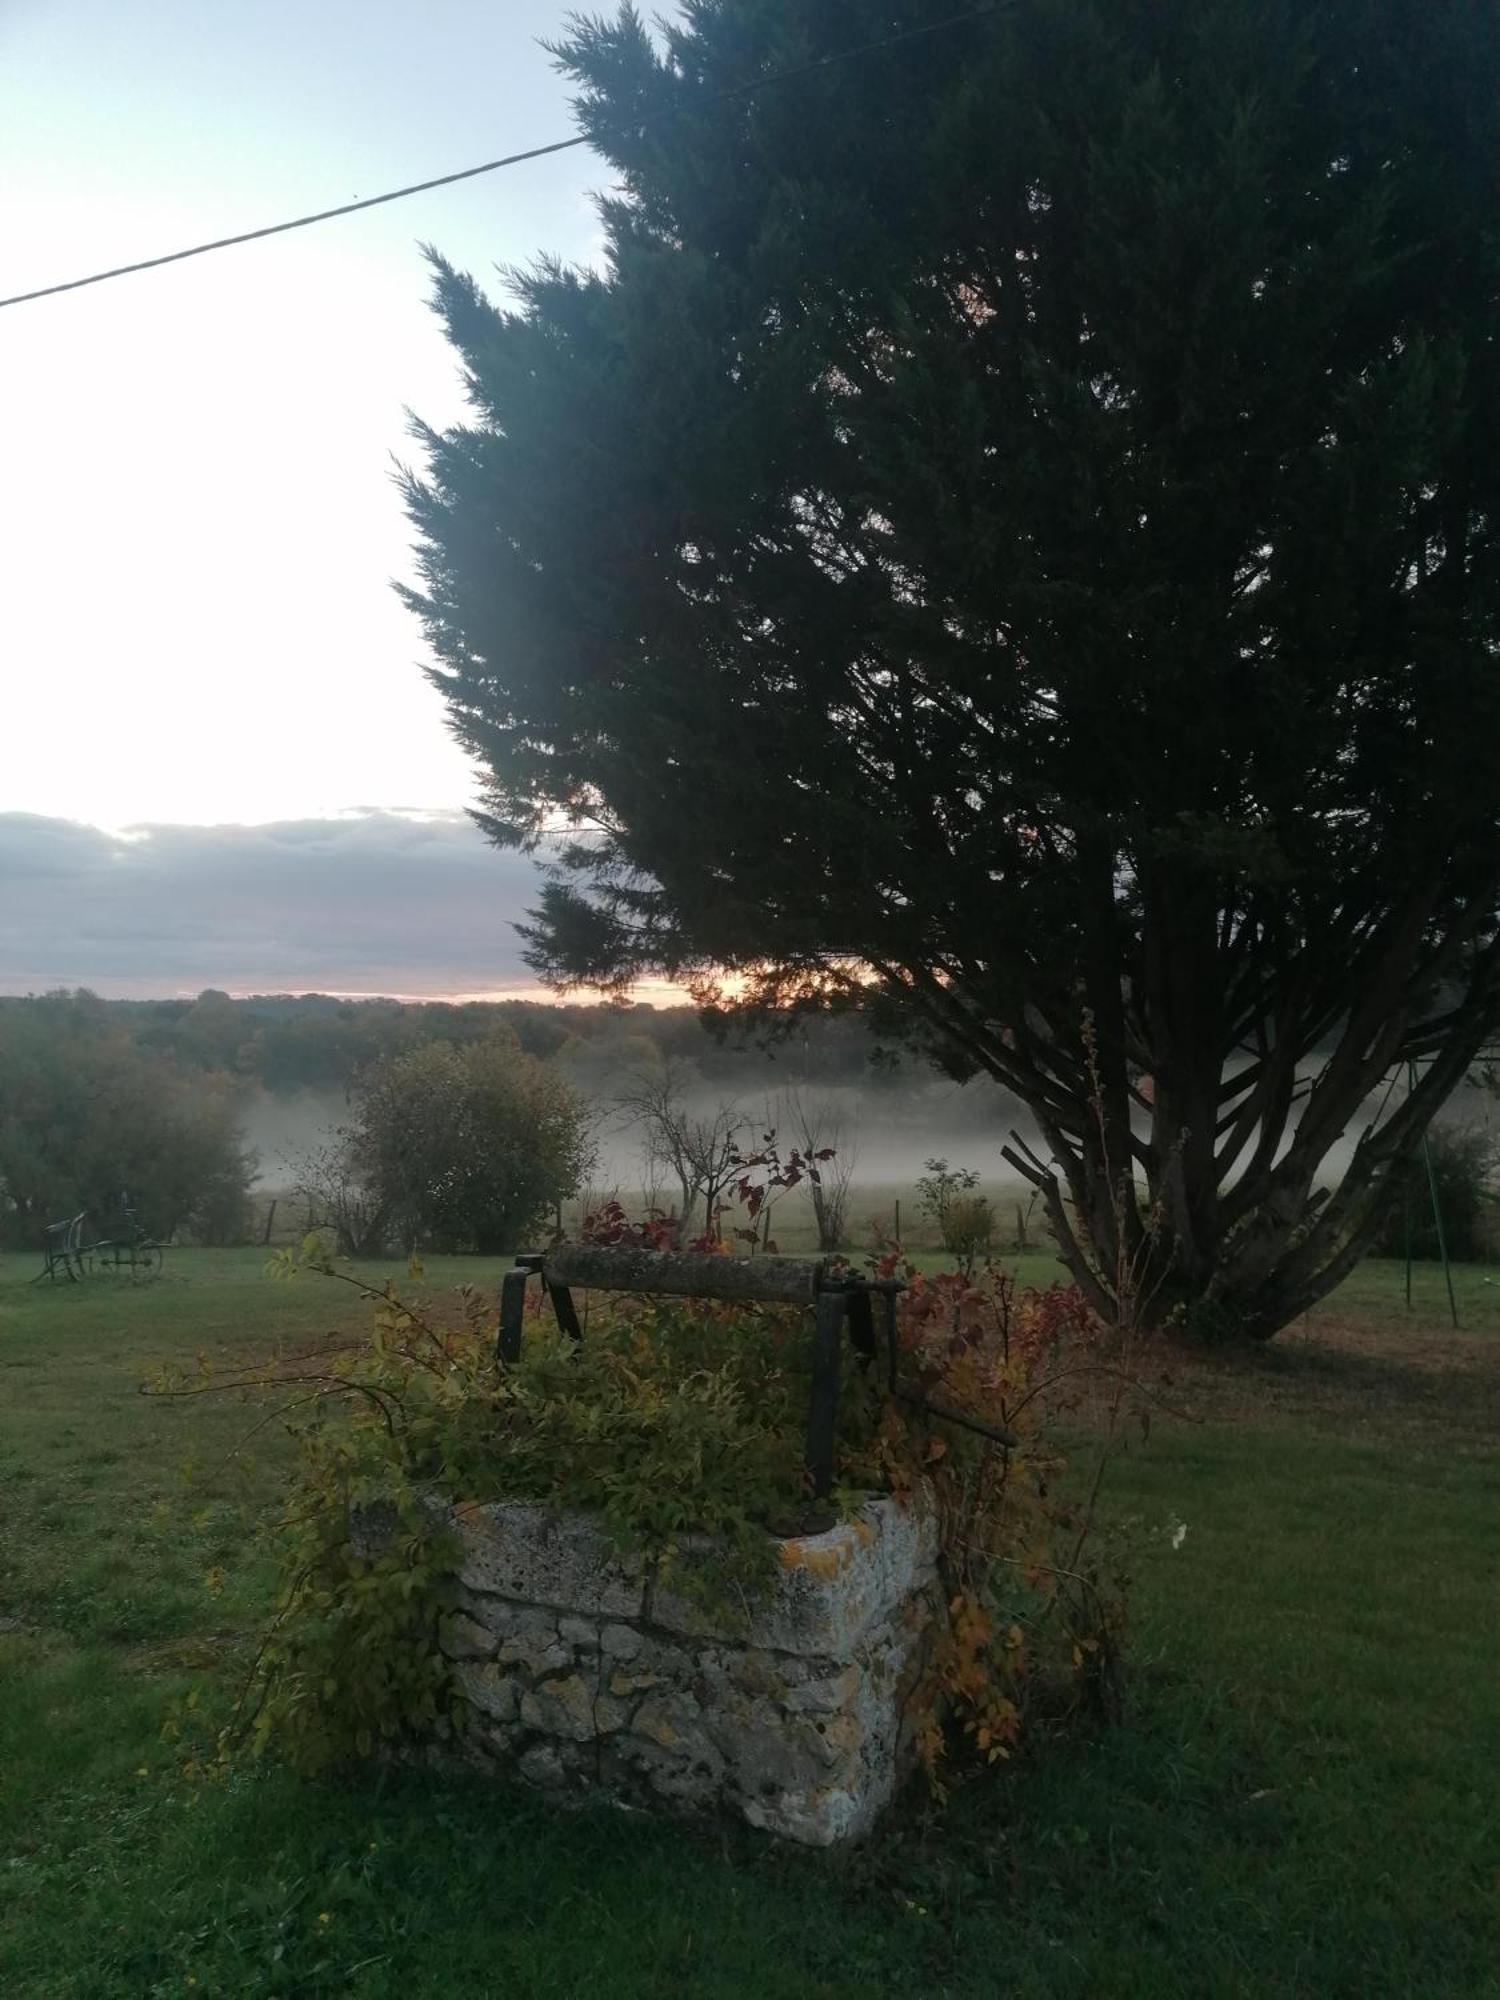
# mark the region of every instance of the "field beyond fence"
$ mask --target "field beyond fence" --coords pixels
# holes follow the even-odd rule
[[[856,1262],[869,1254],[878,1238],[883,1244],[898,1238],[908,1249],[923,1255],[941,1249],[941,1231],[936,1221],[923,1208],[915,1180],[853,1182],[849,1188],[840,1248]],[[982,1183],[992,1213],[994,1250],[1006,1257],[1048,1252],[1050,1245],[1041,1206],[1025,1183]],[[323,1220],[316,1206],[285,1187],[264,1184],[253,1195],[249,1236],[257,1247],[287,1247]],[[771,1239],[785,1254],[803,1254],[819,1248],[813,1207],[806,1184],[777,1196],[771,1215]],[[562,1220],[567,1234],[576,1236],[588,1210],[616,1197],[634,1219],[649,1212],[653,1192],[625,1183],[600,1182],[580,1198],[562,1204]],[[726,1239],[745,1218],[737,1208],[728,1207],[721,1220]],[[670,1205],[660,1189],[655,1197],[665,1210]]]

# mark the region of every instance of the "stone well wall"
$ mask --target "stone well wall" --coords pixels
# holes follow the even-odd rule
[[[773,1587],[739,1620],[715,1615],[618,1557],[612,1543],[587,1519],[517,1502],[445,1508],[444,1517],[464,1551],[457,1572],[458,1608],[446,1621],[443,1642],[468,1705],[464,1750],[474,1760],[560,1794],[598,1788],[624,1802],[690,1813],[731,1812],[777,1835],[824,1846],[865,1832],[893,1794],[910,1761],[902,1705],[920,1665],[934,1592],[934,1533],[928,1516],[883,1498],[825,1534],[781,1542]],[[682,1560],[711,1566],[712,1545],[699,1544]]]

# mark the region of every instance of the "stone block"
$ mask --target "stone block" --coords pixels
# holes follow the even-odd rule
[[[495,1633],[463,1611],[454,1611],[443,1619],[440,1631],[440,1643],[443,1653],[450,1661],[459,1662],[485,1660],[494,1657],[498,1642]]]
[[[590,1520],[530,1502],[506,1501],[478,1505],[462,1504],[446,1508],[444,1519],[459,1539],[461,1551],[457,1580],[467,1589],[535,1606],[546,1606],[575,1617],[637,1618],[641,1612],[645,1586],[643,1566],[623,1561],[613,1541]]]
[[[638,1673],[627,1671],[615,1671],[610,1674],[608,1684],[610,1693],[618,1698],[626,1699],[658,1689],[668,1684],[662,1675],[650,1673]]]
[[[566,1774],[557,1747],[541,1742],[525,1752],[518,1760],[519,1775],[528,1783],[544,1789],[555,1789],[565,1782]]]
[[[828,1714],[850,1710],[859,1697],[862,1676],[862,1668],[852,1663],[833,1672],[785,1688],[780,1703],[789,1714]],[[871,1670],[866,1665],[863,1670],[867,1674]]]
[[[600,1640],[601,1649],[605,1655],[622,1660],[633,1660],[641,1651],[644,1643],[641,1633],[633,1626],[611,1623],[603,1627]]]
[[[580,1675],[574,1674],[567,1677],[548,1680],[525,1692],[520,1698],[520,1718],[526,1726],[545,1735],[584,1743],[596,1734],[594,1686]]]
[[[518,1705],[518,1683],[515,1676],[495,1662],[461,1663],[455,1667],[454,1678],[458,1691],[477,1712],[494,1722],[507,1723],[516,1717]]]
[[[631,1733],[677,1755],[689,1758],[707,1749],[708,1741],[703,1729],[703,1718],[699,1703],[683,1691],[650,1694],[641,1702],[632,1719]]]
[[[932,1575],[936,1558],[936,1524],[927,1508],[909,1508],[884,1497],[867,1504],[855,1518],[818,1535],[785,1540],[778,1545],[778,1571],[764,1600],[754,1606],[749,1625],[736,1634],[722,1615],[703,1609],[699,1599],[659,1585],[650,1591],[646,1612],[650,1623],[665,1630],[693,1636],[739,1637],[741,1643],[795,1655],[847,1657],[865,1636]],[[717,1557],[710,1541],[686,1541],[679,1559],[683,1566],[713,1565]]]
[[[527,1637],[517,1637],[506,1641],[498,1650],[497,1658],[501,1665],[514,1669],[519,1667],[534,1676],[554,1672],[572,1664],[573,1651],[555,1637],[546,1642]]]

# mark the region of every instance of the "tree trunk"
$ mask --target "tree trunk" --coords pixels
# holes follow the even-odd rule
[[[1119,1326],[1181,1325],[1228,1338],[1267,1339],[1343,1281],[1374,1240],[1399,1168],[1416,1154],[1431,1119],[1480,1053],[1495,1017],[1500,946],[1492,940],[1465,965],[1462,987],[1453,992],[1456,951],[1422,953],[1431,892],[1420,886],[1403,900],[1387,925],[1350,947],[1333,938],[1320,987],[1305,967],[1269,965],[1271,1003],[1237,1021],[1224,981],[1232,923],[1199,888],[1161,873],[1144,883],[1147,948],[1130,1007],[1099,1006],[1072,1038],[1013,1022],[986,1052],[987,1068],[1031,1107],[1052,1156],[1049,1160],[1014,1133],[1004,1157],[1039,1191],[1063,1261],[1103,1319]],[[1347,1166],[1332,1191],[1318,1187],[1320,1171],[1353,1128],[1357,1135]],[[1393,1083],[1414,1055],[1427,1064],[1414,1088],[1394,1101]],[[1436,1018],[1433,991],[1441,972],[1451,984]],[[1085,990],[1107,1002],[1110,984],[1102,972]],[[1119,1107],[1133,1098],[1140,1115],[1131,1126]],[[1340,1011],[1336,997],[1350,990],[1357,997]]]

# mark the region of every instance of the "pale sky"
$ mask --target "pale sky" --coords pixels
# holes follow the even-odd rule
[[[545,251],[588,263],[601,243],[590,196],[606,169],[582,149],[356,216],[0,313],[0,711],[5,743],[0,825],[0,991],[86,982],[102,993],[313,987],[443,993],[530,984],[511,925],[536,898],[532,865],[492,854],[460,814],[475,787],[421,670],[421,634],[389,586],[408,569],[409,532],[390,475],[392,457],[409,455],[404,409],[442,426],[461,415],[457,374],[428,302],[422,240],[482,278]],[[553,0],[0,0],[0,296],[375,193],[572,134],[566,89],[537,40],[558,35],[568,6]]]
[[[7,749],[0,807],[105,824],[294,820],[360,805],[462,807],[473,791],[466,763],[445,735],[440,701],[419,674],[420,634],[388,586],[407,565],[408,530],[387,471],[405,453],[404,405],[441,424],[460,414],[455,371],[427,302],[420,239],[482,276],[546,250],[588,261],[600,235],[587,195],[606,170],[583,149],[303,232],[0,312],[0,656]],[[551,0],[0,0],[0,294],[28,288],[363,195],[570,134],[567,87],[538,46],[568,11]]]

